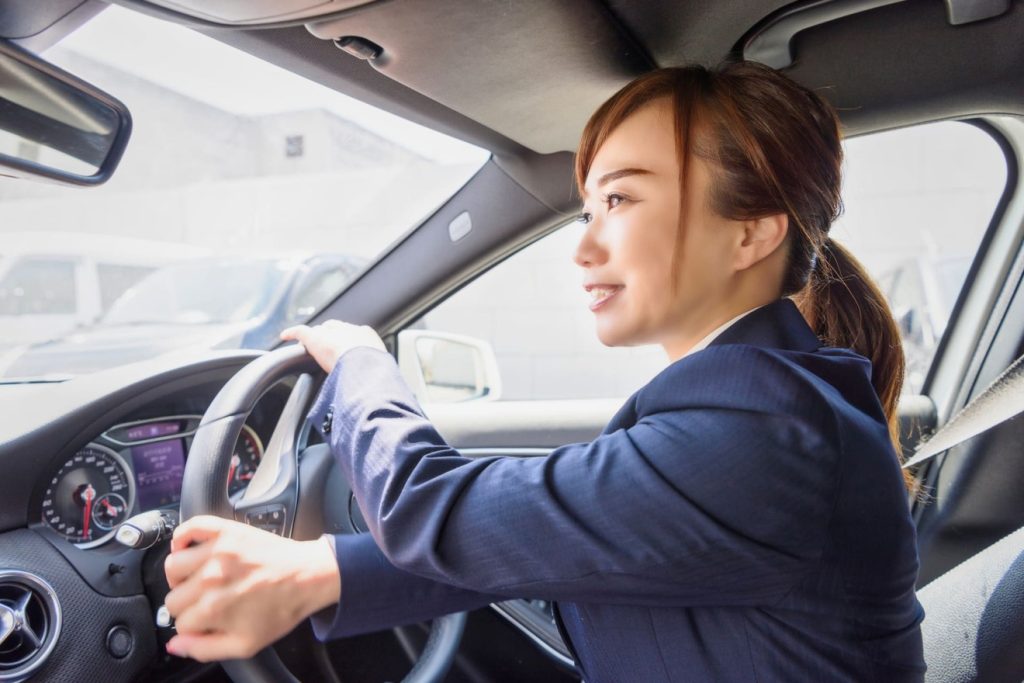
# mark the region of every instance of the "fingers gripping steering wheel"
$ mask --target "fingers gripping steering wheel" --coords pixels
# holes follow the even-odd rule
[[[323,379],[324,373],[300,345],[294,344],[269,352],[246,365],[227,382],[211,403],[194,435],[183,478],[180,509],[182,522],[194,516],[208,514],[275,529],[277,533],[304,540],[317,537],[324,527],[322,495],[302,495],[304,486],[310,491],[316,488],[313,482],[325,482],[333,460],[327,447],[319,444],[297,454],[298,438],[314,388],[313,376]],[[291,375],[299,375],[267,447],[259,468],[241,498],[229,499],[226,487],[234,448],[244,423],[260,397],[280,380]],[[461,613],[434,619],[423,651],[404,683],[436,683],[442,680],[450,667],[464,630],[465,614]],[[298,681],[285,667],[271,646],[250,658],[222,661],[222,666],[235,683]],[[349,496],[347,491],[327,491],[326,495]]]

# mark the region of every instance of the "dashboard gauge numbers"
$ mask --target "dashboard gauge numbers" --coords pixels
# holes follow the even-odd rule
[[[107,540],[113,533],[114,528],[127,517],[134,502],[134,483],[126,463],[115,451],[97,444],[89,444],[64,463],[51,480],[44,494],[42,505],[43,521],[55,531],[81,547],[91,547]]]
[[[236,444],[235,450],[232,456],[228,479],[228,495],[234,495],[247,486],[258,468],[263,454],[263,448],[259,438],[252,429],[245,425]]]

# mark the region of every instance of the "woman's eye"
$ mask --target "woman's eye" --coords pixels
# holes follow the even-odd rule
[[[605,200],[606,204],[607,204],[609,209],[615,208],[617,206],[622,203],[626,199],[621,195],[612,193],[608,195]]]

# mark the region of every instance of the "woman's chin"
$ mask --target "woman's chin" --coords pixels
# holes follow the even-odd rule
[[[631,346],[629,335],[621,327],[610,324],[610,321],[603,321],[599,319],[596,326],[596,334],[600,342],[604,345],[609,347],[626,346]]]

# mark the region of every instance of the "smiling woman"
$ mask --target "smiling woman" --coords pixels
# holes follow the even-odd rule
[[[1022,594],[998,539],[1024,525],[1023,439],[1013,420],[916,471],[937,504],[907,496],[886,409],[897,375],[875,378],[872,361],[901,348],[892,338],[830,333],[885,330],[853,317],[830,320],[820,309],[854,313],[875,296],[837,243],[870,267],[893,300],[904,348],[920,350],[901,412],[905,453],[1023,351],[1024,3],[644,0],[199,0],[0,2],[0,40],[21,45],[82,74],[131,106],[137,133],[112,184],[71,192],[21,181],[0,182],[0,369],[51,385],[0,378],[0,676],[58,681],[919,681],[925,660],[937,680],[1024,680],[1014,595]],[[489,150],[445,156],[332,93],[307,97],[308,79]],[[857,308],[808,306],[833,285],[829,264],[863,288]],[[842,155],[847,221],[833,223]],[[288,262],[285,271],[228,268],[222,262]],[[781,75],[743,61],[793,59]],[[188,350],[89,374],[90,367]],[[108,325],[69,328],[108,310]],[[572,152],[586,131],[575,185]]]
[[[298,340],[329,375],[307,419],[319,429],[350,485],[371,536],[325,536],[268,559],[245,526],[210,517],[194,517],[178,528],[166,570],[172,589],[166,604],[180,621],[169,651],[202,660],[249,657],[279,635],[282,604],[263,587],[281,582],[295,587],[293,624],[310,614],[320,639],[342,637],[514,598],[556,601],[555,616],[574,660],[587,681],[752,680],[922,681],[921,607],[913,591],[919,560],[892,428],[902,359],[894,323],[880,294],[853,258],[827,236],[839,204],[841,152],[837,117],[826,101],[767,67],[740,61],[711,70],[698,66],[655,70],[624,87],[594,114],[584,132],[576,167],[586,225],[574,258],[592,295],[598,337],[607,345],[660,344],[672,363],[625,402],[596,440],[559,447],[543,457],[467,457],[449,446],[426,417],[372,328],[335,321],[286,329],[281,338]],[[297,574],[293,554],[311,562]],[[872,367],[895,368],[895,375],[875,375]],[[822,301],[839,311],[818,316]]]
[[[244,324],[273,317],[281,283],[287,281],[295,295],[306,294],[301,306],[307,318],[335,298],[350,281],[466,182],[489,157],[486,152],[371,107],[185,28],[114,6],[47,53],[46,58],[122,99],[132,113],[134,130],[117,175],[104,186],[85,193],[64,187],[27,183],[0,183],[1,231],[6,257],[0,259],[0,377],[67,376],[160,354],[169,335],[180,335],[175,346],[269,348],[281,327],[303,321],[283,318],[256,342],[250,332],[213,328],[227,319]],[[140,326],[121,334],[130,347],[120,358],[106,352],[102,361],[89,348],[97,334],[109,345],[116,336],[118,315],[104,316],[110,310],[131,310],[133,287],[158,268],[173,267],[144,287],[150,294],[160,281],[176,280],[166,291],[218,291],[218,314],[207,316],[208,333],[199,334],[200,315],[192,315],[192,330],[153,329],[149,338]],[[188,248],[193,256],[228,255],[219,274],[198,264],[191,271],[180,264]],[[258,259],[274,259],[292,269],[275,277],[243,273]],[[335,257],[345,278],[311,267],[312,256]],[[147,312],[149,320],[171,322],[185,314],[157,305]],[[42,364],[21,359],[25,354],[47,358]],[[124,35],[145,36],[145,40],[121,40]],[[31,245],[19,236],[34,233]]]

